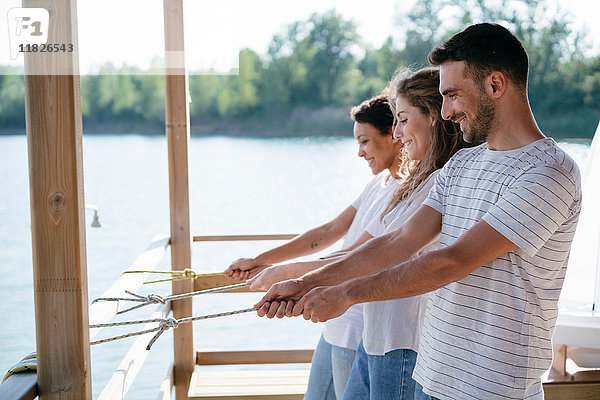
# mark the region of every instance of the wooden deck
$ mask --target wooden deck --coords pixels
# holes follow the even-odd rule
[[[196,352],[196,361],[198,366],[192,375],[188,395],[188,399],[236,400],[243,399],[264,400],[268,399],[295,400],[301,400],[306,392],[313,350],[276,350],[274,351],[239,351],[217,352]],[[300,368],[296,367],[288,369],[279,368],[273,364],[302,364]],[[204,366],[226,365],[223,369],[209,369]],[[249,369],[242,369],[231,366],[247,364]]]
[[[301,400],[306,392],[310,369],[305,369],[296,369],[234,370],[230,369],[218,370],[198,370],[193,373],[188,394],[189,399],[218,400],[250,399],[257,400],[277,399],[286,400]]]

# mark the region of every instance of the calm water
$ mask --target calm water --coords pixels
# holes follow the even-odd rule
[[[193,138],[190,147],[191,226],[193,234],[293,233],[302,231],[330,219],[353,201],[371,175],[364,161],[358,159],[352,138],[269,139]],[[93,212],[87,211],[87,251],[89,299],[99,297],[145,248],[155,234],[169,233],[168,181],[166,142],[163,137],[128,136],[85,136],[84,144],[85,202],[98,205],[102,228],[90,228]],[[0,136],[0,175],[3,181],[0,197],[0,314],[5,320],[0,333],[0,374],[35,348],[27,148],[25,136]],[[268,320],[251,315],[241,315],[195,323],[195,349],[212,349],[313,348],[318,338],[320,327],[300,319]],[[255,255],[263,249],[273,246],[274,242],[252,242],[236,244],[195,244],[193,248],[193,268],[198,271],[221,271],[238,257]],[[171,358],[173,338],[168,332],[155,345],[126,399],[155,398]],[[92,376],[94,396],[98,395],[133,341],[131,339],[92,347]],[[259,298],[260,294],[198,296],[194,304],[194,315],[246,308]],[[580,164],[585,162],[589,146],[585,144],[560,143]],[[147,290],[164,295],[168,292],[168,286],[155,286]],[[158,269],[169,269],[168,253]],[[149,311],[131,316],[145,318]],[[103,336],[115,333],[105,329]]]

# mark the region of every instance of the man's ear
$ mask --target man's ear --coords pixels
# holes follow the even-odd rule
[[[507,88],[507,81],[505,76],[502,72],[498,71],[494,71],[486,78],[486,89],[489,95],[493,98],[499,98],[503,95]]]

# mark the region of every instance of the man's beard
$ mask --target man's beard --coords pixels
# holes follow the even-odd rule
[[[463,138],[466,142],[474,144],[480,144],[486,141],[495,123],[496,116],[494,103],[482,92],[477,99],[477,111],[472,122],[463,132]],[[462,115],[455,116],[456,120],[460,119],[465,114],[461,113]]]
[[[495,106],[492,100],[487,97],[484,93],[481,93],[478,99],[478,107],[474,122],[471,128],[471,132],[464,134],[469,136],[468,142],[476,144],[482,143],[487,140],[495,122],[496,114]]]

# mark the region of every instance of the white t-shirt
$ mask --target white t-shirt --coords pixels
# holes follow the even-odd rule
[[[388,170],[384,170],[373,178],[366,186],[361,194],[352,204],[357,211],[343,243],[342,249],[348,248],[361,236],[369,222],[379,217],[383,211],[391,194],[398,186],[399,180],[391,177]],[[336,346],[356,350],[361,339],[363,327],[363,304],[358,304],[349,308],[342,316],[328,321],[324,324],[323,337],[329,343]]]
[[[428,294],[418,296],[382,301],[365,303],[363,313],[364,317],[363,340],[363,345],[367,354],[372,355],[384,355],[388,352],[399,349],[409,349],[417,351],[421,331],[421,327],[427,303]],[[408,198],[402,201],[381,220],[379,217],[373,220],[366,229],[368,233],[375,237],[394,231],[406,222],[422,205],[435,181],[435,177],[439,171],[434,171]],[[422,249],[419,254],[437,249],[439,237],[435,237],[431,244]]]
[[[440,248],[448,246],[479,221],[483,220],[516,245],[515,249],[480,267],[464,278],[431,293],[422,329],[418,359],[413,376],[424,388],[425,393],[443,399],[544,399],[540,376],[551,366],[552,354],[551,339],[558,312],[558,300],[564,278],[569,251],[579,214],[581,194],[579,170],[573,160],[560,149],[552,139],[545,138],[518,149],[506,151],[491,151],[486,144],[458,152],[441,170],[425,204],[440,212],[443,217]]]

